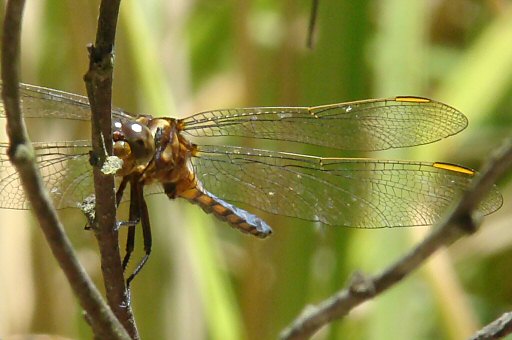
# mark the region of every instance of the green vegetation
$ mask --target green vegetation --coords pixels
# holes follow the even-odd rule
[[[477,169],[510,131],[512,112],[512,6],[507,2],[448,0],[435,2],[402,0],[374,1],[320,1],[314,50],[305,48],[310,1],[153,1],[124,1],[118,29],[114,86],[114,104],[129,111],[182,117],[204,110],[227,107],[313,105],[395,95],[418,95],[443,101],[463,111],[471,122],[466,132],[433,145],[404,150],[362,156],[454,162]],[[155,196],[149,198],[154,239],[152,258],[133,284],[132,300],[142,339],[272,339],[308,305],[317,303],[343,287],[354,270],[373,273],[408,250],[429,228],[366,230],[318,227],[306,222],[261,214],[274,229],[274,236],[264,241],[241,234],[185,202],[169,202],[165,196]],[[453,246],[408,280],[371,303],[360,306],[344,320],[322,330],[319,339],[462,339],[510,308],[512,235],[507,225],[508,202],[501,211],[488,218],[478,234]],[[21,213],[3,212],[10,223],[0,225],[0,336],[18,333],[47,333],[86,339],[91,337],[77,305],[38,230],[20,219]],[[86,44],[94,40],[98,1],[82,0],[64,1],[29,1],[24,24],[22,78],[24,82],[85,94],[82,77],[87,68]],[[93,236],[82,230],[84,223],[69,211],[63,211],[64,221],[89,272],[101,286],[99,263]],[[299,151],[317,154],[327,151],[308,146]],[[502,184],[505,202],[511,200],[510,190]],[[348,156],[331,150],[326,155]],[[263,146],[250,140],[251,146]]]

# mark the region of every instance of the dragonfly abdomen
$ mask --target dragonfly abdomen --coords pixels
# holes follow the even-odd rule
[[[190,202],[199,206],[207,213],[211,213],[219,219],[228,223],[234,228],[239,230],[244,233],[250,234],[261,238],[265,238],[271,234],[272,230],[268,224],[258,217],[246,211],[226,202],[205,190],[200,190],[196,187],[179,194],[180,197],[184,198]]]

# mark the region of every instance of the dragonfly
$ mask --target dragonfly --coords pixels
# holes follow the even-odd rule
[[[272,233],[271,227],[253,211],[257,210],[313,222],[323,225],[368,228],[425,226],[435,224],[450,205],[456,202],[475,176],[475,171],[459,165],[441,162],[426,162],[364,158],[326,157],[245,147],[238,145],[194,144],[194,138],[231,136],[282,142],[293,142],[340,150],[373,151],[416,146],[434,142],[458,133],[467,127],[468,121],[463,114],[451,106],[426,98],[407,96],[393,98],[365,100],[310,107],[261,107],[213,110],[197,113],[181,119],[130,113],[119,108],[112,108],[113,155],[122,160],[122,165],[115,173],[117,184],[116,200],[118,205],[124,200],[130,200],[129,221],[140,221],[143,230],[144,256],[127,280],[131,281],[147,261],[152,247],[150,224],[145,195],[163,193],[170,199],[180,198],[198,205],[205,211],[244,233],[264,238]],[[57,209],[76,207],[94,192],[90,159],[91,142],[86,140],[34,142],[35,155],[43,180]],[[20,90],[24,118],[51,118],[84,121],[91,117],[88,99],[84,96],[21,83]],[[24,194],[18,176],[6,157],[7,143],[0,143],[0,208],[15,209],[30,209],[30,204]],[[496,187],[478,208],[481,214],[488,215],[499,209],[504,201]],[[135,244],[135,223],[129,227],[123,269],[128,265]],[[123,194],[129,185],[130,195]],[[2,108],[0,115],[6,116]]]

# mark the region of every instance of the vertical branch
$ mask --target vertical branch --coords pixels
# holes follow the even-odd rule
[[[134,340],[139,338],[134,318],[130,307],[129,294],[126,288],[120,256],[116,223],[115,185],[113,176],[103,174],[100,169],[105,160],[106,156],[112,154],[111,110],[112,82],[115,36],[120,0],[110,1],[101,1],[95,44],[88,47],[90,64],[87,72],[84,77],[92,113],[92,136],[93,154],[99,159],[98,166],[94,166],[94,177],[96,201],[96,221],[97,225],[95,229],[101,256],[101,265],[108,302],[115,314]]]
[[[314,39],[316,26],[316,22],[318,14],[319,0],[312,0],[312,4],[309,21],[308,29],[307,42],[307,46],[310,50],[314,48]]]
[[[104,302],[100,294],[80,264],[47,193],[45,189],[35,161],[35,155],[27,135],[25,126],[21,116],[21,110],[18,84],[19,80],[20,42],[22,16],[25,1],[21,0],[12,0],[7,3],[4,23],[1,59],[2,73],[2,97],[7,119],[7,129],[10,141],[9,154],[11,161],[18,171],[25,192],[31,203],[35,214],[52,252],[66,276],[75,295],[86,312],[96,338],[109,339],[128,339],[129,337],[125,330]]]

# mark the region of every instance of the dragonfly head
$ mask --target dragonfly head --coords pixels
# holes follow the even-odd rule
[[[114,154],[124,161],[134,165],[134,166],[145,165],[152,159],[155,151],[155,146],[154,139],[149,129],[144,125],[136,121],[129,121],[123,122],[118,120],[113,123],[113,132]]]

